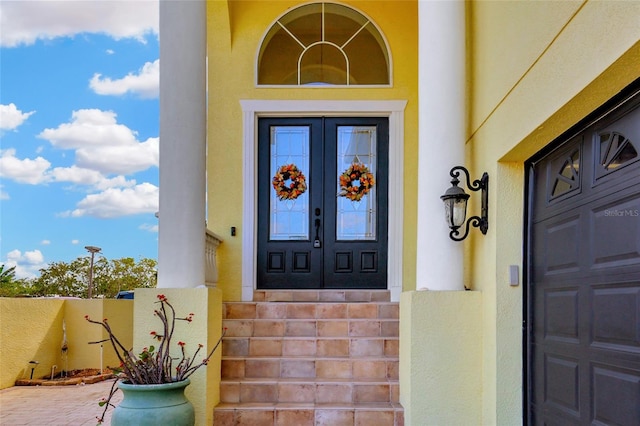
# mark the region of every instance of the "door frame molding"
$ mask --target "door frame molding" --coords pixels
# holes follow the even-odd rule
[[[407,100],[358,100],[350,101],[328,100],[240,100],[243,116],[243,183],[242,250],[242,301],[252,301],[257,282],[256,260],[257,256],[257,150],[258,143],[257,124],[259,117],[311,117],[316,116],[385,117],[389,118],[389,181],[388,252],[387,288],[391,293],[391,301],[398,301],[402,290],[403,227],[404,191],[403,183],[404,167],[404,112]]]

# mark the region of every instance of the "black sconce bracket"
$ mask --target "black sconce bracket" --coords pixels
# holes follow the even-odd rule
[[[459,227],[455,227],[451,226],[450,238],[455,241],[461,241],[465,239],[469,232],[470,226],[479,228],[482,234],[486,234],[488,229],[488,195],[489,177],[487,172],[483,173],[482,177],[471,182],[470,176],[468,170],[462,166],[454,166],[450,172],[450,176],[453,178],[451,182],[454,187],[461,181],[457,178],[460,176],[460,172],[464,172],[466,179],[466,185],[469,190],[476,192],[481,191],[481,216],[472,216],[466,221],[464,234],[460,236]]]

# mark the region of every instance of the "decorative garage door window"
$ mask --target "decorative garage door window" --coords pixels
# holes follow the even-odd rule
[[[598,163],[596,166],[596,179],[601,178],[621,168],[626,165],[636,161],[638,158],[638,150],[640,147],[640,135],[638,130],[637,121],[640,117],[640,111],[634,111],[612,125],[597,132],[595,140]]]
[[[257,62],[257,81],[259,85],[339,85],[343,86],[360,85],[389,85],[391,65],[389,52],[385,39],[374,23],[358,11],[343,5],[332,3],[312,3],[293,9],[279,18],[266,34],[261,45]]]
[[[566,154],[562,155],[552,162],[551,169],[553,174],[554,183],[551,187],[550,200],[574,191],[580,187],[580,150],[577,149]]]

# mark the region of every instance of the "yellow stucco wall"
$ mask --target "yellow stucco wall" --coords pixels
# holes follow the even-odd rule
[[[90,345],[86,342],[100,340],[107,337],[99,326],[90,324],[84,319],[84,314],[96,319],[108,318],[114,330],[125,345],[132,345],[132,326],[133,302],[123,300],[96,300],[0,298],[0,389],[13,386],[17,379],[29,378],[31,373],[29,361],[39,361],[32,377],[37,378],[50,375],[52,366],[57,366],[56,371],[90,368],[100,368],[100,345]],[[103,358],[104,367],[119,365],[116,355],[109,346],[105,343]],[[63,338],[63,319],[66,326],[68,348],[66,363],[61,350]]]
[[[165,288],[161,289],[136,289],[134,315],[134,353],[140,353],[142,348],[155,344],[149,333],[160,329],[162,323],[153,313],[158,306],[157,301],[157,294],[164,294],[175,308],[177,317],[186,317],[190,312],[194,314],[192,322],[176,321],[175,332],[172,341],[172,354],[177,358],[180,354],[178,341],[186,342],[185,350],[190,357],[200,343],[210,351],[219,339],[222,331],[222,294],[220,290],[211,288],[188,288],[172,289]],[[196,425],[213,425],[213,410],[220,400],[219,389],[221,377],[221,348],[220,346],[206,367],[202,367],[190,377],[191,383],[186,389],[185,394],[194,406],[196,413]],[[207,352],[200,352],[198,358],[205,359]]]
[[[108,338],[108,334],[101,326],[87,322],[83,317],[88,314],[92,319],[99,321],[106,318],[116,337],[127,347],[131,347],[133,340],[133,300],[115,300],[111,299],[95,300],[70,300],[65,303],[65,317],[67,325],[68,340],[78,343],[69,346],[68,357],[70,369],[99,368],[102,361],[103,368],[119,366],[120,362],[110,342],[103,342],[101,359],[101,344],[88,344],[89,341],[99,341]]]
[[[351,1],[343,2],[362,12],[378,25],[388,42],[393,62],[393,86],[381,88],[294,88],[260,88],[255,85],[255,61],[263,35],[281,14],[305,2],[285,0],[281,1],[209,1],[208,6],[209,79],[208,142],[208,227],[225,239],[218,252],[220,271],[219,287],[223,292],[224,300],[240,300],[241,296],[242,190],[242,185],[253,185],[252,182],[242,182],[243,153],[242,117],[239,99],[328,100],[384,100],[399,99],[408,101],[405,113],[404,167],[406,179],[405,189],[404,224],[405,230],[403,276],[405,289],[415,289],[415,271],[416,245],[415,241],[416,213],[417,163],[417,1]],[[238,231],[236,237],[231,237],[229,231],[233,225]]]
[[[32,360],[40,362],[34,372],[34,379],[50,373],[51,367],[59,363],[60,344],[62,340],[62,320],[64,316],[64,300],[42,300],[0,298],[0,388],[12,387],[16,379],[29,377],[31,371],[28,363]]]
[[[481,316],[482,424],[520,425],[523,414],[522,316],[524,284],[513,288],[508,283],[508,265],[519,265],[522,275],[524,198],[524,161],[640,76],[640,1],[586,1],[467,1],[468,37],[468,137],[466,143],[466,163],[475,177],[486,171],[490,176],[490,226],[486,237],[474,231],[465,244],[465,285],[481,292]],[[254,85],[255,57],[263,34],[276,18],[300,1],[210,1],[208,5],[209,39],[209,142],[208,171],[209,228],[226,238],[219,252],[220,284],[225,300],[240,300],[242,191],[242,174],[242,118],[238,99],[407,99],[405,130],[404,281],[404,291],[415,289],[415,230],[416,226],[417,126],[417,1],[346,1],[375,21],[387,39],[392,53],[394,78],[393,87],[378,89],[334,89],[259,88]],[[401,336],[416,336],[401,343],[401,357],[403,345],[421,345],[416,316],[401,315]],[[418,405],[420,392],[405,369],[401,398],[414,398]],[[431,352],[426,342],[412,362]],[[228,237],[230,226],[237,226],[238,237]],[[438,345],[449,340],[446,333],[438,336]]]
[[[524,178],[523,162],[640,76],[640,49],[639,2],[576,1],[558,2],[497,2],[475,1],[469,4],[472,87],[470,95],[470,134],[467,143],[467,159],[474,176],[486,171],[490,174],[490,227],[487,236],[473,235],[465,264],[471,287],[483,291],[483,361],[484,377],[483,394],[484,424],[518,425],[522,420],[522,318],[524,286],[510,287],[508,281],[508,265],[522,265],[523,254]]]
[[[400,304],[400,320],[403,325],[400,332],[400,400],[405,410],[405,424],[425,426],[450,425],[479,425],[482,417],[482,386],[483,382],[482,359],[482,293],[475,291],[413,291],[402,293]]]

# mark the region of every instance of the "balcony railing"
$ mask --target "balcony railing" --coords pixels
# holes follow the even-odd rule
[[[209,287],[215,287],[218,281],[217,252],[218,247],[223,240],[218,235],[207,229],[206,231],[205,254],[205,284]]]

